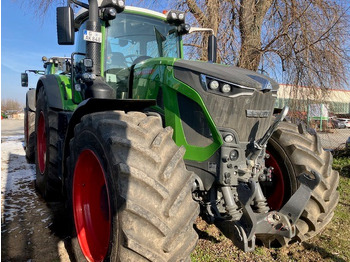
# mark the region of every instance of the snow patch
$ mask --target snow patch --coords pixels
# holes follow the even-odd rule
[[[25,157],[25,153],[23,147],[23,136],[1,137],[1,204],[1,218],[2,222],[8,222],[13,220],[20,213],[25,213],[35,208],[35,204],[36,194],[33,185],[35,178],[35,165],[28,164]],[[11,199],[11,203],[6,203],[5,199],[9,198]]]

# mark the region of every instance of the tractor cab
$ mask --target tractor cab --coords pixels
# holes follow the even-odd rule
[[[105,30],[105,39],[103,73],[106,81],[116,92],[116,98],[126,98],[128,93],[128,81],[131,70],[135,65],[151,58],[158,58],[162,57],[175,58],[179,58],[182,56],[181,47],[181,36],[178,31],[176,26],[156,18],[138,15],[133,13],[123,12],[114,19],[109,22],[109,26]]]
[[[95,17],[91,15],[95,9],[91,6],[83,6],[71,20],[65,18],[73,16],[72,7],[58,7],[57,12],[58,40],[59,44],[76,44],[76,49],[72,56],[75,72],[72,78],[73,86],[81,90],[84,98],[94,97],[114,98],[120,99],[133,98],[131,88],[131,77],[135,66],[149,59],[163,59],[163,64],[165,59],[170,60],[170,66],[177,59],[183,58],[182,35],[198,31],[208,31],[210,34],[208,48],[208,60],[215,62],[216,54],[215,50],[216,40],[212,29],[200,28],[191,28],[185,21],[185,16],[184,12],[172,10],[162,13],[156,12],[141,8],[121,5],[124,1],[119,1],[115,4],[110,1],[98,1],[99,16]],[[100,28],[95,31],[93,24],[98,24]],[[76,35],[72,31],[79,31]],[[102,87],[104,83],[109,86]],[[97,83],[94,88],[93,82]],[[92,49],[97,50],[92,53]]]
[[[28,87],[28,73],[33,73],[37,75],[61,74],[66,74],[70,73],[71,67],[70,58],[66,57],[54,57],[48,58],[45,56],[43,56],[42,59],[44,70],[35,70],[29,69],[24,71],[26,72],[22,73],[21,74],[21,86],[24,87]]]
[[[54,57],[48,58],[44,56],[42,57],[43,65],[43,66],[45,70],[45,74],[66,74],[70,73],[70,57]]]

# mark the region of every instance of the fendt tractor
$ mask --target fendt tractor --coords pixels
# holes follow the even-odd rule
[[[29,163],[35,163],[35,144],[36,140],[35,131],[35,96],[36,98],[35,92],[36,92],[35,88],[29,88],[29,90],[26,94],[26,106],[24,109],[24,146],[26,153],[26,157]],[[21,85],[24,87],[28,87],[28,72],[38,75],[56,74],[65,73],[67,69],[66,65],[70,63],[70,58],[60,57],[54,57],[47,59],[44,55],[42,58],[44,70],[25,70],[25,73],[21,73]]]
[[[76,41],[76,49],[70,58],[53,58],[45,62],[46,72],[38,81],[36,88],[27,93],[28,112],[35,113],[35,121],[29,116],[26,129],[35,124],[35,130],[27,132],[26,157],[35,156],[37,189],[47,201],[63,200],[70,215],[72,227],[71,239],[73,252],[77,261],[189,261],[198,237],[193,225],[199,213],[207,221],[214,224],[240,248],[246,251],[253,251],[256,244],[275,247],[306,240],[319,233],[331,221],[339,196],[337,189],[339,174],[331,168],[332,156],[323,150],[318,137],[308,134],[302,124],[298,126],[284,120],[289,108],[278,110],[274,108],[278,84],[268,77],[252,71],[216,63],[216,38],[210,29],[190,27],[185,21],[185,13],[173,10],[162,13],[126,6],[123,0],[89,0],[88,4],[75,0],[69,0],[67,6],[57,8],[57,22],[58,44],[73,45]],[[182,36],[204,30],[208,44],[208,61],[184,61]],[[28,73],[23,73],[22,85],[28,85]],[[75,15],[71,5],[82,7]],[[65,70],[58,70],[59,63]]]

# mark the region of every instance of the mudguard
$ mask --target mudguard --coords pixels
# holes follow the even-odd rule
[[[156,100],[148,99],[137,99],[139,100],[131,99],[124,99],[120,100],[116,99],[102,99],[90,98],[80,103],[74,112],[69,112],[67,115],[67,122],[68,126],[65,133],[65,138],[63,148],[63,158],[62,164],[63,176],[66,177],[66,166],[65,162],[70,153],[69,150],[69,143],[71,139],[74,135],[74,129],[76,125],[80,122],[82,117],[87,114],[106,111],[113,110],[121,110],[126,112],[131,111],[144,111],[144,109],[151,107],[156,105]],[[64,179],[62,183],[65,183]]]
[[[26,94],[26,103],[28,107],[31,111],[35,112],[36,108],[36,89],[30,89]]]
[[[36,90],[36,95],[39,91],[41,87],[45,89],[45,94],[46,94],[49,107],[59,109],[64,109],[63,105],[63,101],[59,85],[57,80],[57,76],[55,75],[45,75],[40,78],[38,82]]]

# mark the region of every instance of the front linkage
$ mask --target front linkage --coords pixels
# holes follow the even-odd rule
[[[313,190],[317,187],[321,180],[320,174],[313,170],[311,174],[305,173],[300,174],[298,178],[300,185],[298,189],[280,211],[271,211],[264,214],[254,213],[251,206],[257,194],[260,193],[258,184],[252,180],[249,181],[248,185],[240,183],[237,189],[239,201],[242,207],[243,215],[239,221],[233,221],[232,224],[234,231],[234,243],[240,248],[245,251],[253,251],[255,248],[255,243],[256,235],[259,235],[259,238],[270,239],[271,237],[275,238],[279,236],[290,239],[296,235],[296,223],[304,210],[312,194]]]
[[[232,148],[223,146],[221,149],[222,162],[220,168],[219,184],[223,185],[219,189],[222,193],[226,215],[222,215],[218,210],[217,206],[212,201],[207,207],[207,212],[212,221],[216,221],[218,226],[232,239],[236,246],[245,251],[253,251],[255,248],[255,242],[257,237],[269,246],[274,239],[279,239],[282,244],[290,241],[296,234],[296,224],[302,213],[305,209],[314,189],[317,187],[321,180],[321,175],[317,172],[313,170],[310,172],[302,172],[297,178],[300,184],[299,188],[289,199],[279,211],[270,211],[259,181],[271,179],[273,171],[272,167],[266,167],[263,173],[266,178],[261,178],[261,167],[265,165],[263,159],[269,155],[266,152],[267,144],[280,123],[287,115],[289,108],[285,107],[262,137],[251,146],[246,160],[247,164],[246,170],[238,170],[234,172],[238,178],[233,181],[233,177],[229,171],[233,169],[230,164],[228,155],[232,152]],[[213,214],[212,209],[215,210]]]

